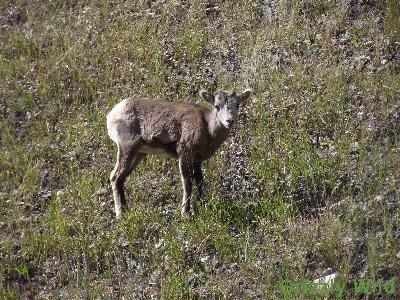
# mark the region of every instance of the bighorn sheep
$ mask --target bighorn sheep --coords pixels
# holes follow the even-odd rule
[[[203,176],[201,168],[202,162],[210,158],[222,143],[226,140],[234,122],[237,118],[237,111],[239,104],[251,97],[252,91],[248,89],[238,95],[234,92],[228,91],[219,91],[215,96],[206,91],[200,91],[200,96],[205,100],[213,105],[213,109],[208,109],[200,105],[195,104],[177,103],[141,98],[128,98],[116,105],[107,116],[107,127],[109,136],[117,145],[118,149],[116,166],[110,174],[110,178],[115,206],[116,217],[120,218],[126,204],[123,187],[126,178],[147,154],[165,155],[179,159],[179,168],[183,187],[182,214],[194,212],[194,201],[192,197],[192,179],[194,178],[198,191],[199,199],[202,195],[202,186]]]

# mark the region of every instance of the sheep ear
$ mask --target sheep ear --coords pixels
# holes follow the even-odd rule
[[[251,89],[247,89],[241,93],[238,97],[240,102],[242,102],[246,101],[252,97],[252,93],[253,94]]]
[[[213,105],[214,105],[215,99],[214,95],[213,95],[207,91],[203,90],[202,89],[199,93],[200,96],[206,101],[212,104]]]

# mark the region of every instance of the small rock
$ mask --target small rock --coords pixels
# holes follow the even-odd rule
[[[60,196],[64,194],[65,192],[65,190],[58,190],[56,194],[58,196]]]
[[[397,258],[400,259],[400,250],[396,255]]]
[[[161,273],[159,269],[156,269],[151,275],[149,281],[149,285],[156,285]]]
[[[52,194],[52,191],[50,190],[41,190],[43,191],[39,191],[37,195],[38,198],[42,199],[46,199],[51,198]]]
[[[336,273],[332,273],[332,274],[319,278],[315,280],[314,279],[314,283],[325,283],[329,285],[330,286],[331,286],[338,274]]]
[[[200,260],[202,263],[206,263],[208,261],[209,257],[207,256],[200,258]]]
[[[165,244],[165,240],[162,238],[155,244],[155,248],[157,249],[161,247],[161,246]]]
[[[99,188],[96,192],[97,195],[103,195],[107,193],[107,189],[103,188]]]
[[[121,234],[119,238],[119,244],[123,247],[127,247],[129,245],[126,239],[125,238],[124,234]]]

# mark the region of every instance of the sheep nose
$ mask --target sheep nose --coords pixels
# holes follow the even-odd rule
[[[231,126],[233,124],[234,120],[233,119],[229,119],[228,121],[227,119],[228,124]]]

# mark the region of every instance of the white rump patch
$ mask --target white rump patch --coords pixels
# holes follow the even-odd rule
[[[108,134],[113,141],[118,144],[119,144],[120,141],[118,132],[117,128],[119,123],[124,121],[123,115],[125,111],[128,100],[129,99],[125,99],[114,106],[114,107],[107,116],[107,126]]]

